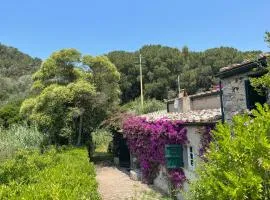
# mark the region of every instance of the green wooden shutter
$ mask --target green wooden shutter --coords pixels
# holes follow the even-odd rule
[[[179,168],[184,166],[183,159],[183,149],[182,145],[165,145],[165,151],[166,167],[169,169],[174,169]]]

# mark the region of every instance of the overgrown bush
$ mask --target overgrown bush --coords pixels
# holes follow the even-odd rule
[[[10,200],[15,199],[25,199],[30,200],[41,199],[59,199],[63,200],[68,199],[68,200],[87,199],[95,200],[100,199],[97,189],[97,183],[95,179],[95,172],[93,164],[88,162],[88,158],[86,150],[82,149],[72,149],[56,151],[57,150],[53,149],[41,154],[37,151],[21,151],[17,153],[15,157],[0,165],[0,195],[1,199],[6,199]]]
[[[210,200],[244,199],[261,200],[270,199],[270,113],[269,106],[266,105],[263,107],[257,103],[257,110],[252,110],[252,116],[244,115],[235,116],[231,125],[227,124],[218,124],[216,129],[213,133],[213,139],[208,150],[205,155],[207,162],[202,163],[198,171],[199,179],[192,184],[191,190],[187,195],[188,199],[197,200],[205,199]]]
[[[146,99],[144,102],[143,109],[141,106],[141,102],[140,98],[135,99],[135,100],[128,103],[123,106],[124,109],[128,111],[135,112],[135,114],[144,114],[154,112],[160,110],[165,110],[166,108],[166,104],[158,100],[154,99]]]
[[[9,103],[5,105],[0,108],[0,126],[3,126],[4,128],[8,128],[10,125],[18,123],[22,121],[22,116],[21,118],[20,112],[21,100],[17,100]]]
[[[39,148],[45,140],[45,138],[43,134],[38,131],[36,127],[32,126],[33,127],[30,127],[26,125],[12,125],[10,128],[6,129],[0,127],[0,160],[9,157],[15,152],[20,149],[30,149]]]
[[[108,131],[105,129],[97,129],[96,131],[92,133],[93,142],[95,146],[96,149],[102,151],[106,151],[108,148],[109,144],[112,140],[112,134]]]

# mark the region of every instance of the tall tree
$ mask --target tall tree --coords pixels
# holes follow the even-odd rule
[[[121,74],[120,86],[122,93],[121,97],[122,103],[126,103],[140,96],[139,66],[135,64],[138,63],[139,53],[141,53],[143,57],[143,73],[144,93],[146,98],[154,98],[161,100],[168,98],[176,97],[178,91],[177,80],[177,76],[180,75],[180,87],[187,89],[188,93],[192,94],[200,90],[207,90],[217,83],[214,75],[218,72],[220,68],[231,64],[241,62],[246,58],[253,57],[259,54],[259,51],[243,52],[237,50],[237,49],[226,47],[214,48],[199,52],[190,51],[186,45],[181,50],[159,45],[144,45],[139,51],[133,52],[115,51],[108,54],[109,59],[115,64]]]
[[[81,56],[80,52],[74,49],[64,49],[52,54],[48,59],[44,61],[40,69],[33,75],[34,83],[32,89],[32,97],[24,101],[21,108],[21,113],[30,121],[36,123],[42,131],[48,134],[51,143],[57,143],[62,144],[71,143],[80,145],[94,128],[105,118],[108,113],[119,100],[118,95],[119,85],[118,87],[119,74],[113,64],[105,57],[101,57]],[[111,92],[108,92],[108,86],[110,86]]]
[[[135,54],[133,53],[126,52],[122,51],[113,51],[115,52],[111,52],[107,55],[110,60],[117,68],[121,75],[121,78],[119,83],[121,92],[121,99],[122,103],[126,103],[131,100],[134,99],[139,96],[140,92],[139,81],[137,77],[138,77],[139,72],[139,68],[135,66],[136,58]]]

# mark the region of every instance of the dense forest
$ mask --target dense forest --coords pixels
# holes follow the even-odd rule
[[[160,100],[175,97],[177,92],[177,76],[180,75],[180,87],[187,89],[188,93],[192,94],[200,90],[206,90],[217,83],[214,76],[218,72],[220,68],[233,63],[241,62],[245,59],[258,55],[261,51],[251,51],[243,52],[234,48],[226,47],[213,48],[200,52],[189,51],[188,47],[184,47],[180,49],[159,45],[146,45],[134,52],[116,51],[109,52],[107,56],[110,60],[117,68],[121,75],[120,83],[121,95],[121,103],[124,104],[140,96],[139,71],[139,53],[142,53],[143,78],[145,94],[145,98],[154,98]],[[15,48],[0,44],[0,81],[1,85],[0,92],[0,106],[15,99],[23,99],[28,94],[31,84],[31,75],[41,66],[41,59],[37,58],[33,58],[28,55],[21,52]]]
[[[108,53],[108,57],[116,66],[121,75],[120,86],[122,93],[121,97],[122,103],[126,103],[134,99],[140,95],[139,72],[139,67],[138,63],[139,59],[139,53],[141,53],[143,57],[142,61],[143,65],[143,78],[145,94],[145,98],[155,98],[159,100],[175,97],[177,93],[177,76],[180,75],[180,87],[187,89],[188,93],[192,94],[200,90],[207,90],[212,86],[217,84],[215,76],[219,69],[230,64],[242,62],[245,59],[252,58],[262,52],[259,51],[249,51],[243,52],[234,48],[226,47],[213,48],[200,52],[189,51],[188,47],[184,47],[180,50],[176,48],[158,45],[145,45],[139,50],[135,52],[115,51]]]
[[[245,59],[252,58],[262,52],[258,51],[251,51],[243,52],[234,48],[226,47],[213,48],[200,52],[189,51],[188,47],[184,47],[180,49],[159,45],[146,45],[134,52],[116,51],[109,52],[106,56],[97,58],[95,62],[97,67],[113,65],[120,74],[119,85],[120,91],[109,91],[112,89],[107,84],[110,80],[98,75],[101,71],[91,71],[92,64],[91,57],[88,58],[80,57],[80,53],[74,53],[68,54],[59,52],[54,54],[42,63],[41,59],[32,57],[12,47],[0,45],[0,82],[1,86],[0,91],[0,125],[6,127],[15,122],[21,121],[23,116],[19,115],[22,101],[29,96],[34,97],[41,93],[47,87],[56,83],[61,86],[66,85],[80,79],[85,72],[89,71],[91,78],[85,77],[87,79],[91,79],[91,82],[96,84],[97,97],[95,97],[96,105],[105,105],[107,97],[112,95],[114,99],[119,99],[115,95],[120,94],[120,105],[127,104],[123,108],[127,110],[137,110],[136,113],[144,113],[149,111],[153,111],[157,108],[164,108],[163,104],[155,100],[160,100],[177,97],[177,77],[180,76],[180,87],[186,89],[190,95],[198,91],[207,90],[218,83],[215,76],[219,69],[230,64],[241,62]],[[145,103],[144,110],[141,110],[140,103],[136,99],[140,96],[139,57],[140,53],[142,56],[143,82],[145,99],[150,101]],[[99,112],[98,116],[93,117],[90,124],[100,122],[109,112],[104,112]],[[65,61],[67,69],[60,69],[60,67]],[[97,77],[90,74],[97,74]],[[87,72],[85,76],[90,76]],[[109,107],[114,109],[114,105]],[[102,108],[98,106],[94,109]],[[108,108],[108,105],[102,107]],[[68,71],[71,69],[76,71]],[[103,113],[103,117],[99,114]]]

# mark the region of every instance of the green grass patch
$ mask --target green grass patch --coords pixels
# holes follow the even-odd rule
[[[85,149],[77,149],[57,150],[53,149],[41,154],[37,151],[21,151],[17,152],[14,158],[8,160],[4,163],[0,165],[0,199],[24,199],[31,200],[38,199],[67,200],[88,199],[95,200],[100,199],[97,189],[97,183],[95,179],[95,170],[93,164],[89,162],[87,152]]]

